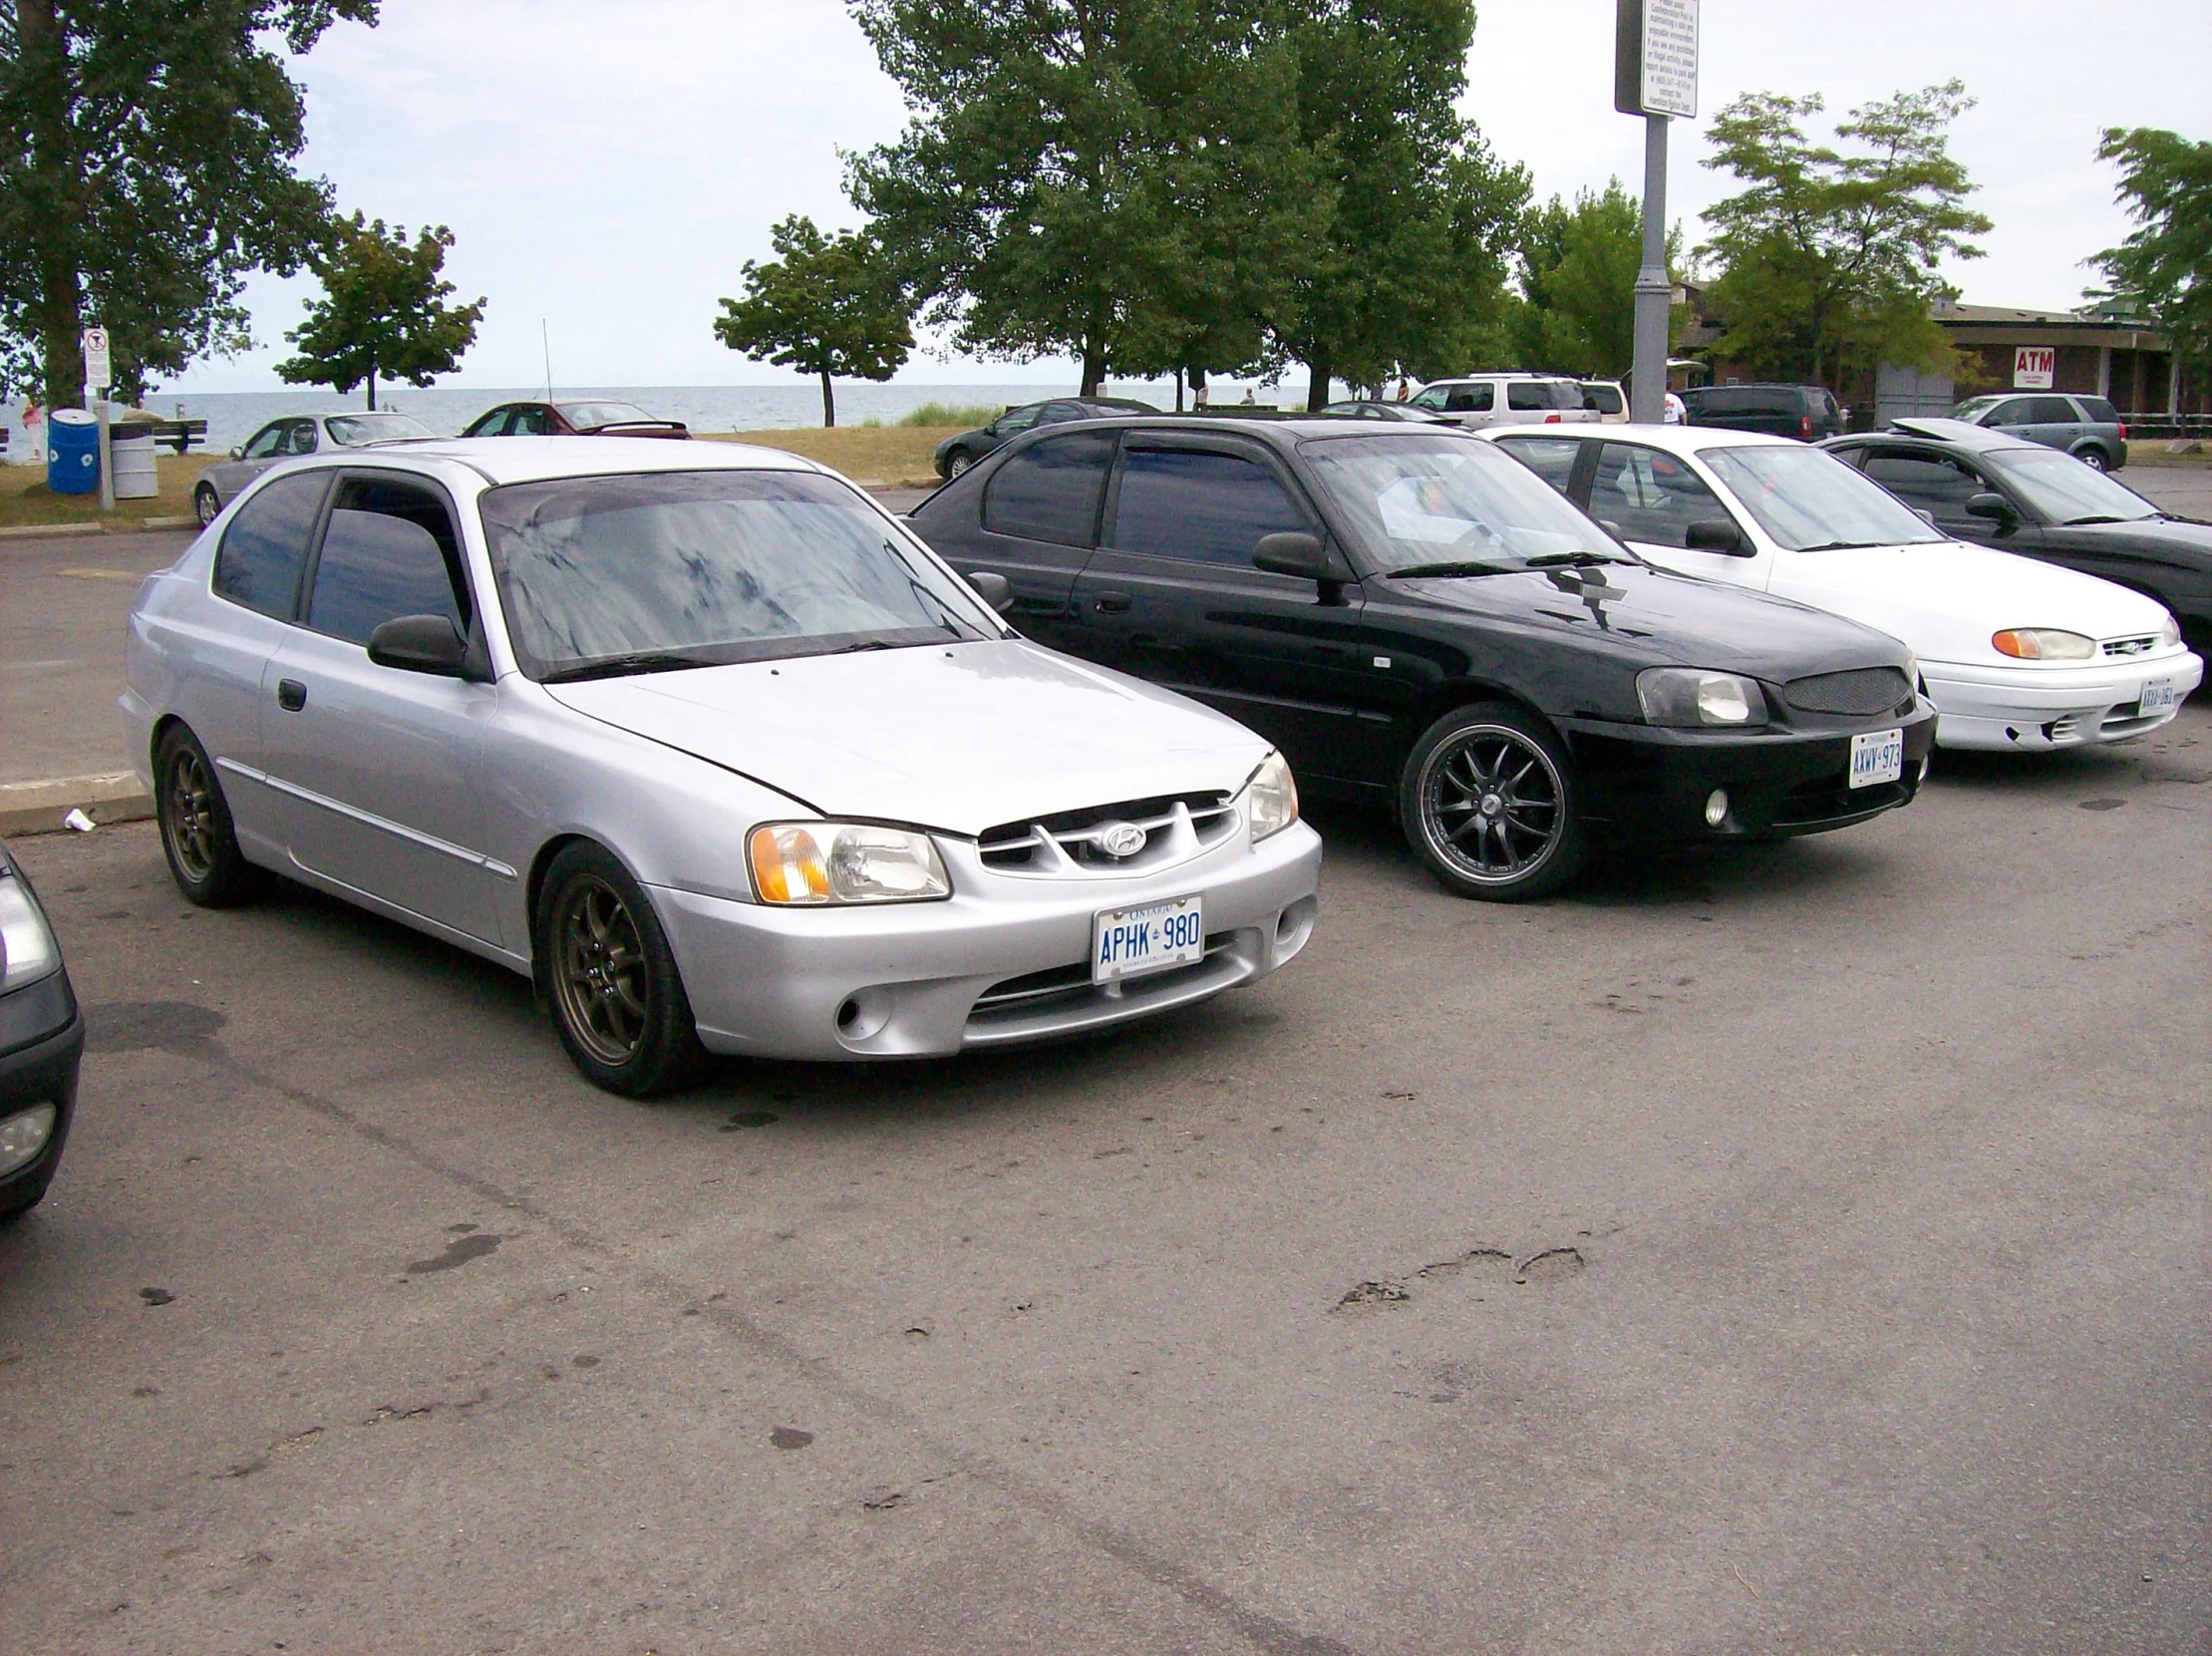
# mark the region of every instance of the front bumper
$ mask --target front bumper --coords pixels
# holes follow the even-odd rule
[[[1946,748],[1997,751],[2036,751],[2124,740],[2151,732],[2173,719],[2180,705],[2202,682],[2203,662],[2194,652],[2178,649],[2161,655],[2089,662],[2079,667],[2033,666],[2001,667],[1939,662],[1922,663],[1928,695],[1941,709],[1938,743]],[[2138,712],[2146,681],[2161,678],[2174,680],[2175,706],[2147,717]]]
[[[1013,1045],[1098,1030],[1200,1001],[1271,974],[1302,950],[1315,924],[1322,841],[1301,822],[1253,847],[1242,833],[1170,867],[1135,875],[1009,875],[983,866],[972,844],[940,840],[955,886],[948,901],[841,908],[780,908],[657,885],[650,892],[682,973],[703,1043],[713,1051],[764,1057],[839,1060],[950,1055],[966,1049]],[[1193,894],[1202,895],[1208,954],[1203,962],[1104,990],[1091,987],[1088,965],[1096,913]]]
[[[27,1186],[45,1187],[61,1158],[73,1117],[86,1029],[66,972],[57,972],[0,997],[0,1121],[45,1102],[57,1106],[57,1121],[47,1142],[33,1160],[0,1176],[0,1213],[10,1212]]]
[[[1583,790],[1583,818],[1590,826],[1625,838],[1704,841],[1804,834],[1849,827],[1913,800],[1935,741],[1937,714],[1924,698],[1908,716],[1833,722],[1814,728],[1771,727],[1744,731],[1665,728],[1594,721],[1562,720]],[[1852,735],[1903,727],[1904,769],[1897,783],[1848,787]],[[1707,824],[1706,808],[1716,790],[1727,793],[1727,811],[1718,827]]]

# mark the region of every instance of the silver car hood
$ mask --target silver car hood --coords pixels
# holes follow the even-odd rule
[[[1165,691],[1014,639],[700,668],[547,686],[545,693],[577,712],[748,776],[831,815],[903,822],[965,834],[1058,812],[1180,793],[1237,790],[1268,751],[1268,744],[1228,718]]]

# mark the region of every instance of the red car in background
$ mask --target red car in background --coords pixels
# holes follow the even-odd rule
[[[462,437],[540,435],[606,435],[687,440],[691,435],[683,422],[654,417],[631,404],[601,400],[512,402],[492,408],[464,430]]]

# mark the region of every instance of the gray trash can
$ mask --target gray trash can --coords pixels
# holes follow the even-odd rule
[[[111,447],[115,496],[119,498],[153,498],[159,495],[157,446],[152,431],[121,424],[112,430]]]

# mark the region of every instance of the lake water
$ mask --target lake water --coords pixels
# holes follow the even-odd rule
[[[818,426],[821,418],[820,393],[815,386],[561,387],[559,398],[604,398],[632,403],[657,416],[681,420],[698,432],[723,432]],[[147,397],[145,409],[163,418],[203,418],[208,421],[207,447],[218,454],[243,442],[269,420],[283,415],[347,411],[365,406],[361,393],[345,396],[303,389],[296,391]],[[870,419],[889,424],[925,402],[994,409],[1077,392],[1074,382],[1064,385],[916,385],[838,384],[834,392],[839,425],[856,425]],[[404,386],[380,392],[380,406],[413,415],[442,435],[455,434],[493,404],[536,397],[535,388],[500,390],[419,390]],[[29,464],[33,444],[20,426],[21,403],[0,404],[0,420],[11,432],[6,458],[15,464]],[[1113,384],[1109,394],[1139,397],[1165,409],[1174,406],[1171,383],[1154,386]]]

